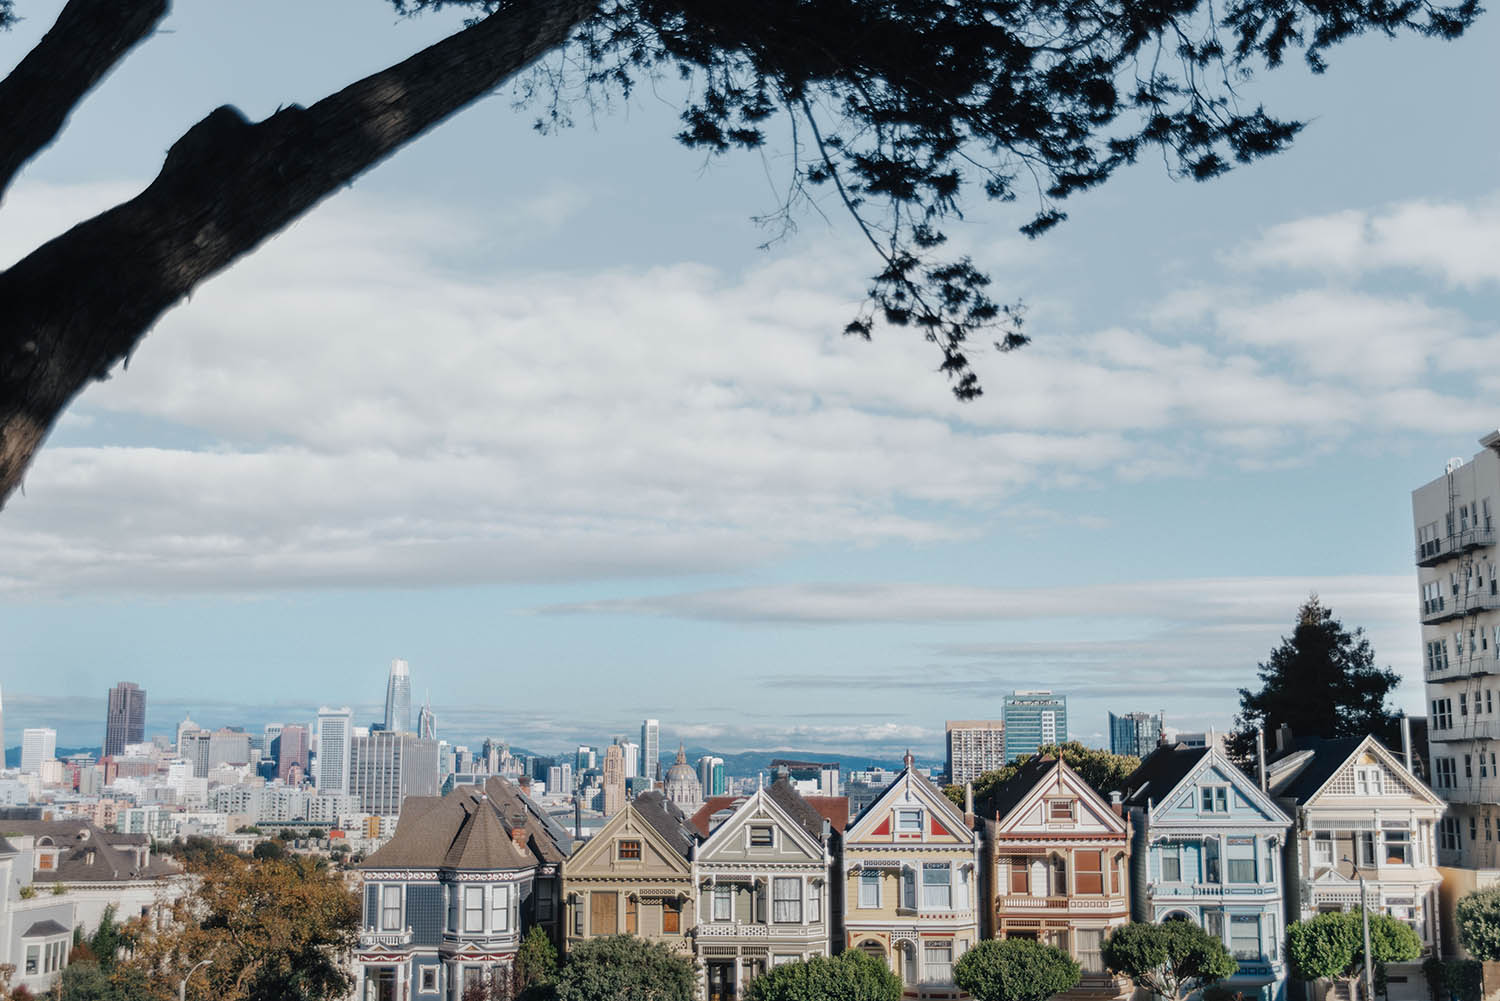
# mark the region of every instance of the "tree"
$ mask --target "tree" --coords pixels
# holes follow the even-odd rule
[[[1221,941],[1188,920],[1169,920],[1160,924],[1130,923],[1117,928],[1104,942],[1103,957],[1108,968],[1131,979],[1135,985],[1169,1001],[1183,1001],[1191,995],[1233,974],[1239,967]]]
[[[869,339],[876,320],[914,328],[931,344],[960,399],[980,392],[966,353],[981,335],[1003,351],[1025,344],[1018,307],[998,305],[987,293],[988,277],[966,257],[942,254],[945,226],[977,192],[996,200],[1035,199],[1036,209],[1021,231],[1035,237],[1063,220],[1062,201],[1103,182],[1145,153],[1160,151],[1175,174],[1202,180],[1286,148],[1302,127],[1241,98],[1256,71],[1280,67],[1291,46],[1319,73],[1333,45],[1367,30],[1457,38],[1479,14],[1478,0],[1392,4],[1379,0],[1208,0],[1090,3],[1068,0],[960,4],[945,0],[765,0],[747,5],[694,0],[390,0],[402,13],[461,4],[477,11],[469,27],[308,107],[290,106],[255,124],[229,106],[214,110],[173,144],[156,179],[140,194],[39,247],[0,277],[0,502],[10,495],[61,410],[91,381],[108,376],[166,310],[368,168],[551,52],[559,55],[522,82],[522,93],[540,103],[544,127],[567,123],[569,94],[600,100],[671,71],[688,83],[679,141],[714,154],[766,145],[773,118],[790,127],[788,195],[773,217],[788,229],[815,189],[832,192],[876,254],[869,300],[845,331]],[[49,33],[0,84],[0,191],[61,132],[73,107],[166,15],[168,0],[69,0]],[[15,18],[14,0],[0,0],[0,27]]]
[[[1500,960],[1500,886],[1469,893],[1459,900],[1456,910],[1457,923],[1462,947],[1478,960]]]
[[[1400,676],[1389,668],[1377,669],[1371,645],[1360,627],[1350,633],[1314,593],[1299,609],[1292,636],[1284,638],[1257,670],[1262,686],[1259,692],[1239,689],[1241,708],[1237,717],[1232,752],[1243,761],[1253,755],[1256,728],[1269,735],[1285,723],[1298,737],[1333,737],[1375,735],[1391,743],[1398,735],[1398,718],[1386,705],[1386,699],[1400,682]]]
[[[556,1001],[596,1001],[607,998],[617,1001],[692,1001],[696,995],[696,977],[692,961],[657,942],[652,942],[629,935],[616,935],[589,939],[572,949],[555,982]]]
[[[1292,923],[1287,929],[1287,957],[1294,976],[1305,981],[1324,979],[1344,981],[1350,997],[1356,996],[1356,986],[1363,974],[1364,959],[1362,915],[1358,912],[1326,912],[1309,919]],[[1421,953],[1421,942],[1415,931],[1403,922],[1383,913],[1368,914],[1372,965],[1381,971],[1387,963],[1416,959]]]
[[[345,954],[356,944],[360,918],[359,902],[340,877],[314,861],[298,857],[249,861],[227,854],[192,867],[196,883],[193,892],[175,904],[167,928],[143,935],[131,958],[119,965],[138,972],[160,993],[175,995],[178,978],[202,958],[214,961],[200,974],[216,1001],[327,1001],[347,995],[354,983],[344,963]]]
[[[821,956],[780,965],[750,981],[747,990],[748,1001],[900,1001],[903,989],[901,981],[883,962],[858,950],[848,950],[835,957]]]
[[[558,953],[552,941],[540,926],[533,925],[519,947],[514,965],[514,970],[517,993],[523,995],[551,983],[556,976],[558,960]]]
[[[1043,745],[1035,755],[1025,755],[999,769],[982,773],[973,782],[976,804],[984,804],[998,787],[1003,785],[1016,775],[1024,765],[1037,756],[1059,756],[1094,789],[1102,794],[1122,788],[1125,779],[1140,765],[1140,759],[1134,756],[1113,754],[1105,750],[1088,747],[1077,741],[1069,741],[1064,743]],[[959,805],[963,804],[963,788],[949,785],[944,790],[952,801]]]
[[[115,905],[111,904],[105,907],[96,930],[87,940],[89,948],[100,968],[107,973],[113,969],[122,949],[130,949],[137,940],[139,928],[131,925],[122,925],[117,922]]]
[[[283,859],[289,854],[282,841],[275,839],[257,842],[252,850],[252,857],[259,860],[274,859]]]
[[[1026,939],[984,940],[964,954],[953,968],[954,983],[980,1001],[1041,1001],[1074,987],[1081,981],[1081,967],[1065,950]]]

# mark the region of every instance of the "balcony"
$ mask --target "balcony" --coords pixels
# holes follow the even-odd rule
[[[1128,899],[1123,896],[1101,897],[1036,897],[1028,895],[1001,895],[996,898],[996,909],[1003,911],[1053,911],[1074,914],[1083,914],[1121,910],[1128,907]]]
[[[1435,670],[1426,670],[1425,679],[1430,682],[1440,682],[1465,679],[1471,676],[1492,675],[1500,674],[1500,659],[1494,652],[1487,652],[1481,655],[1462,660],[1455,658],[1448,664]]]
[[[413,940],[413,931],[410,927],[402,931],[388,931],[382,932],[362,931],[359,937],[359,947],[364,948],[381,948],[388,949],[409,947]]]
[[[1500,594],[1478,590],[1456,595],[1449,594],[1439,595],[1436,599],[1423,600],[1421,620],[1423,624],[1431,625],[1462,617],[1468,614],[1491,610],[1500,609]]]
[[[693,933],[700,939],[713,939],[793,937],[823,940],[827,933],[824,925],[820,922],[811,922],[805,925],[798,923],[783,923],[775,924],[744,922],[703,922],[696,926]]]
[[[1460,532],[1443,539],[1430,540],[1416,547],[1415,552],[1415,561],[1418,566],[1428,567],[1454,557],[1466,551],[1495,545],[1495,534],[1491,528],[1475,528]]]

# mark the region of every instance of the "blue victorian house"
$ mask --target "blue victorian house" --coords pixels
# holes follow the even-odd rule
[[[525,933],[536,924],[557,940],[561,907],[561,863],[571,849],[571,838],[521,791],[503,779],[492,778],[483,786],[463,786],[442,797],[409,797],[404,801],[394,837],[361,864],[363,925],[354,958],[357,1001],[459,1001],[468,987],[509,969]]]
[[[1282,1001],[1285,995],[1286,965],[1283,946],[1284,884],[1281,857],[1293,821],[1218,748],[1171,745],[1156,749],[1125,782],[1125,804],[1132,820],[1132,919],[1138,921],[1190,920],[1222,940],[1240,966],[1225,985],[1261,1001]]]

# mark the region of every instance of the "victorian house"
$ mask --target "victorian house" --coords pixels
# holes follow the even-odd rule
[[[1084,970],[1079,987],[1061,996],[1068,999],[1116,999],[1130,994],[1129,981],[1108,974],[1102,958],[1102,942],[1111,929],[1129,921],[1128,826],[1119,803],[1109,804],[1061,759],[1031,758],[1010,781],[994,790],[981,806],[988,817],[982,821],[985,931],[989,937],[1036,939],[1070,952]]]
[[[687,956],[694,952],[691,934],[696,918],[691,857],[699,837],[684,816],[660,791],[649,791],[628,802],[563,865],[563,892],[566,905],[566,945],[569,950],[585,938],[626,933],[662,943]]]
[[[357,979],[356,998],[366,1001],[460,1001],[466,988],[510,967],[524,933],[537,924],[556,936],[561,888],[561,865],[572,845],[566,834],[510,783],[494,777],[484,786],[462,786],[442,797],[407,797],[392,838],[361,864],[363,925],[354,959]]]
[[[1132,827],[1132,919],[1138,921],[1191,920],[1222,940],[1239,963],[1238,973],[1224,982],[1231,989],[1265,1001],[1278,1001],[1285,996],[1286,967],[1282,947],[1285,913],[1281,854],[1293,821],[1217,747],[1160,746],[1125,782],[1125,801]]]
[[[845,944],[879,958],[902,978],[907,998],[952,998],[961,996],[952,979],[953,963],[980,938],[978,888],[979,840],[963,816],[935,785],[915,772],[909,753],[902,771],[849,826],[844,838]]]
[[[847,819],[847,799],[823,796],[820,810],[782,778],[727,808],[711,801],[693,819],[708,835],[695,853],[693,875],[699,902],[699,920],[693,933],[707,1001],[729,1001],[742,996],[746,984],[772,966],[831,953],[833,928],[839,913],[836,861],[840,835]]]
[[[1440,944],[1438,896],[1441,876],[1436,867],[1436,835],[1446,805],[1398,757],[1373,737],[1292,741],[1285,735],[1268,770],[1269,791],[1298,820],[1287,867],[1288,921],[1309,918],[1322,911],[1359,909],[1363,891],[1366,906],[1405,921],[1416,930],[1429,956]],[[1425,996],[1425,982],[1418,963],[1390,966],[1387,979],[1391,998]]]

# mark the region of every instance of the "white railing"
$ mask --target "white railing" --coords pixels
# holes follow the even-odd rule
[[[410,927],[403,931],[381,932],[361,932],[359,939],[360,946],[368,948],[375,947],[384,947],[388,948],[409,946],[413,940],[413,931]]]

